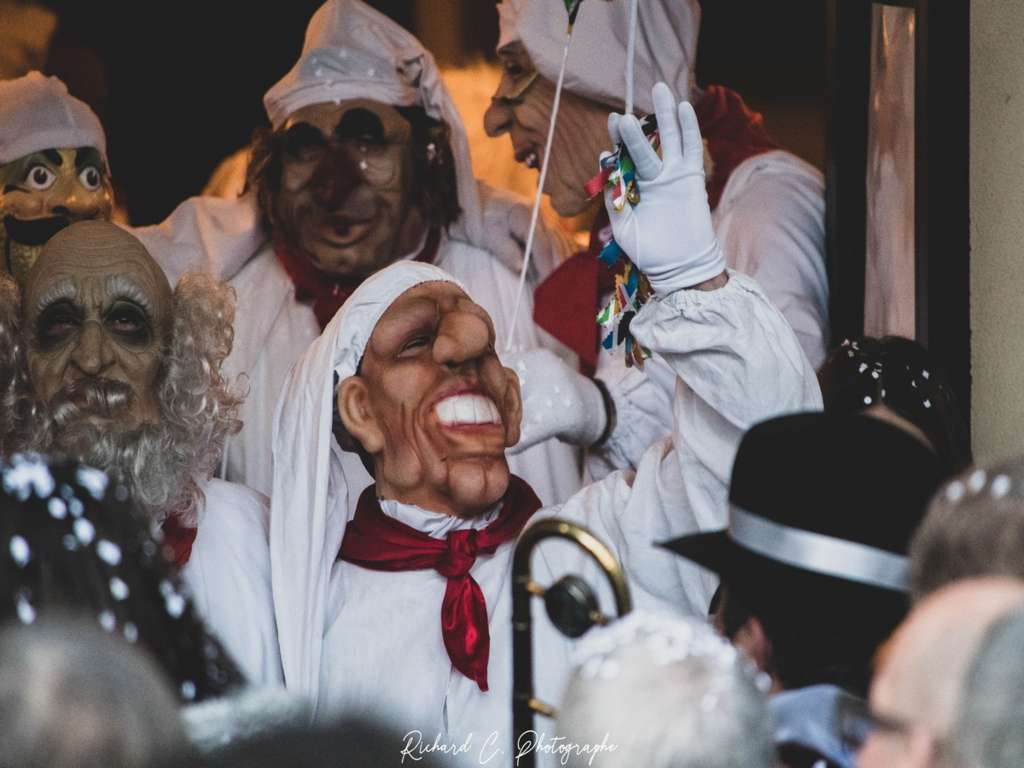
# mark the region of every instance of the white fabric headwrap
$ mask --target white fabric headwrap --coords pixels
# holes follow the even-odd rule
[[[700,7],[697,0],[640,0],[639,7],[635,69],[635,90],[636,108],[643,113],[654,113],[651,88],[658,82],[666,82],[679,99],[688,96],[692,84],[700,20]],[[574,27],[565,80],[565,88],[572,93],[595,100],[621,111],[624,103],[627,42],[629,26],[629,2],[586,0],[580,9]],[[500,36],[497,49],[517,40],[522,41],[539,73],[552,82],[557,80],[565,42],[567,17],[561,0],[502,0],[498,7],[500,18]]]
[[[420,106],[431,118],[444,120],[450,128],[450,141],[455,160],[459,201],[463,214],[452,228],[455,237],[483,248],[483,230],[480,206],[465,130],[455,105],[443,83],[434,59],[418,40],[390,19],[358,0],[328,0],[314,15],[308,27],[301,56],[289,73],[265,94],[264,103],[271,123],[276,130],[297,110],[311,104],[365,98],[396,106]]]
[[[46,77],[36,70],[20,78],[0,82],[0,164],[5,164],[38,151],[49,149],[92,147],[99,150],[106,162],[106,142],[104,130],[98,118],[88,105],[70,95],[64,83],[56,77]]]
[[[424,282],[443,281],[463,285],[442,269],[422,262],[398,262],[374,274],[360,285],[293,368],[279,398],[274,421],[273,440],[274,477],[270,521],[272,588],[286,687],[308,696],[316,707],[319,690],[326,601],[331,570],[339,550],[347,520],[349,492],[359,494],[364,488],[348,489],[342,463],[342,451],[331,433],[335,395],[334,374],[341,381],[355,374],[373,330],[386,309],[407,290]]]

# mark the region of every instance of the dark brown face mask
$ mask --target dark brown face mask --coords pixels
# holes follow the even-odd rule
[[[341,277],[365,277],[414,249],[422,233],[422,219],[414,209],[411,125],[394,107],[370,100],[358,99],[312,105],[297,110],[283,127],[284,143],[280,184],[273,207],[273,223],[291,247],[306,255],[319,270]]]
[[[48,241],[24,284],[23,321],[27,337],[27,355],[30,378],[38,398],[60,411],[71,409],[80,417],[109,426],[128,428],[160,421],[157,387],[166,339],[171,325],[172,292],[164,274],[138,240],[111,222],[91,221],[72,224]]]
[[[113,199],[110,175],[102,155],[94,147],[77,148],[48,149],[25,156],[0,166],[0,270],[12,274],[19,283],[23,283],[45,244],[51,237],[74,221],[111,218]]]

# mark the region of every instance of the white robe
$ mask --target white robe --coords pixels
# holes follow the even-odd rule
[[[234,346],[223,368],[228,376],[246,375],[250,390],[240,413],[245,427],[239,435],[229,438],[226,454],[226,479],[243,483],[267,495],[272,489],[272,426],[276,402],[293,364],[321,333],[311,306],[296,301],[293,284],[268,244],[230,282],[237,294]],[[461,281],[494,321],[499,350],[504,348],[511,323],[518,279],[512,271],[488,253],[463,242],[444,237],[434,263]],[[514,472],[528,481],[546,505],[569,498],[582,484],[581,456],[579,450],[552,439],[509,459]],[[513,334],[516,349],[531,349],[546,343],[545,335],[532,321],[532,295],[528,284]],[[349,466],[351,487],[360,488],[373,482],[357,460]]]
[[[712,214],[713,223],[729,267],[754,277],[766,295],[787,320],[814,370],[824,362],[828,346],[828,285],[824,254],[824,182],[820,171],[787,151],[778,150],[757,155],[742,162],[731,174],[718,204]],[[596,375],[607,383],[619,414],[619,426],[604,451],[587,454],[588,477],[598,480],[613,470],[635,467],[650,443],[652,435],[668,435],[664,414],[671,408],[675,374],[658,355],[642,371],[622,368],[622,351],[619,347],[613,355],[600,353]]]
[[[581,522],[607,544],[626,569],[635,607],[673,610],[704,617],[715,579],[653,543],[694,531],[724,527],[727,517],[727,489],[733,458],[743,432],[758,421],[786,412],[818,409],[822,405],[816,379],[790,327],[753,281],[734,272],[728,285],[715,292],[683,291],[650,302],[632,323],[637,338],[662,355],[677,376],[671,438],[650,446],[634,472],[617,472],[581,490],[564,504],[542,509],[532,520],[555,516]],[[488,765],[511,766],[511,561],[514,545],[506,542],[492,556],[479,557],[470,573],[483,590],[490,619],[489,692],[481,693],[475,683],[453,669],[442,642],[440,614],[446,581],[436,571],[376,572],[340,561],[335,563],[329,580],[317,716],[325,719],[343,711],[378,716],[402,733],[420,730],[424,744],[470,744],[465,765],[479,765],[486,756],[495,755]],[[568,680],[571,641],[557,633],[537,606],[534,610],[535,694],[556,705]],[[593,586],[604,583],[587,556],[566,542],[543,542],[534,555],[533,576],[548,585],[566,572],[582,573]],[[449,530],[474,524],[386,501],[381,508],[417,529],[443,536]],[[538,719],[538,729],[552,735],[552,723]],[[557,764],[557,760],[542,754],[540,763]]]
[[[268,545],[269,505],[266,497],[242,486],[212,478],[203,487],[205,502],[199,512],[198,527],[190,558],[181,573],[196,610],[238,664],[250,683],[256,685],[280,685],[283,679],[271,593],[270,561]]]

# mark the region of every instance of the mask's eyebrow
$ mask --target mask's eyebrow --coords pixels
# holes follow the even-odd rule
[[[115,274],[107,277],[105,283],[106,290],[113,300],[126,299],[135,303],[144,308],[147,312],[151,312],[152,301],[140,287],[128,277],[122,274]]]
[[[75,150],[75,164],[76,170],[80,170],[84,167],[91,165],[96,167],[102,172],[106,173],[106,167],[102,156],[98,150],[92,147],[84,147]]]
[[[50,286],[41,294],[36,307],[37,312],[41,312],[49,306],[59,301],[66,300],[73,301],[77,299],[78,293],[76,285],[70,277],[65,277],[58,280]]]

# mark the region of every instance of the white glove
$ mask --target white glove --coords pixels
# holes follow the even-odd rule
[[[520,381],[523,404],[523,414],[520,440],[508,453],[517,454],[553,436],[567,443],[587,447],[593,445],[604,433],[608,418],[603,395],[593,380],[579,373],[549,349],[538,348],[522,352],[503,354],[503,364],[515,371]]]
[[[614,209],[611,191],[605,190],[605,202],[616,242],[647,277],[656,293],[663,295],[710,280],[725,271],[725,261],[714,231],[705,187],[703,144],[695,112],[688,102],[677,103],[667,84],[657,83],[652,90],[660,135],[662,158],[651,146],[635,116],[612,113],[609,117],[609,133],[613,143],[623,141],[634,162],[640,201],[635,207],[627,202],[621,212]]]

